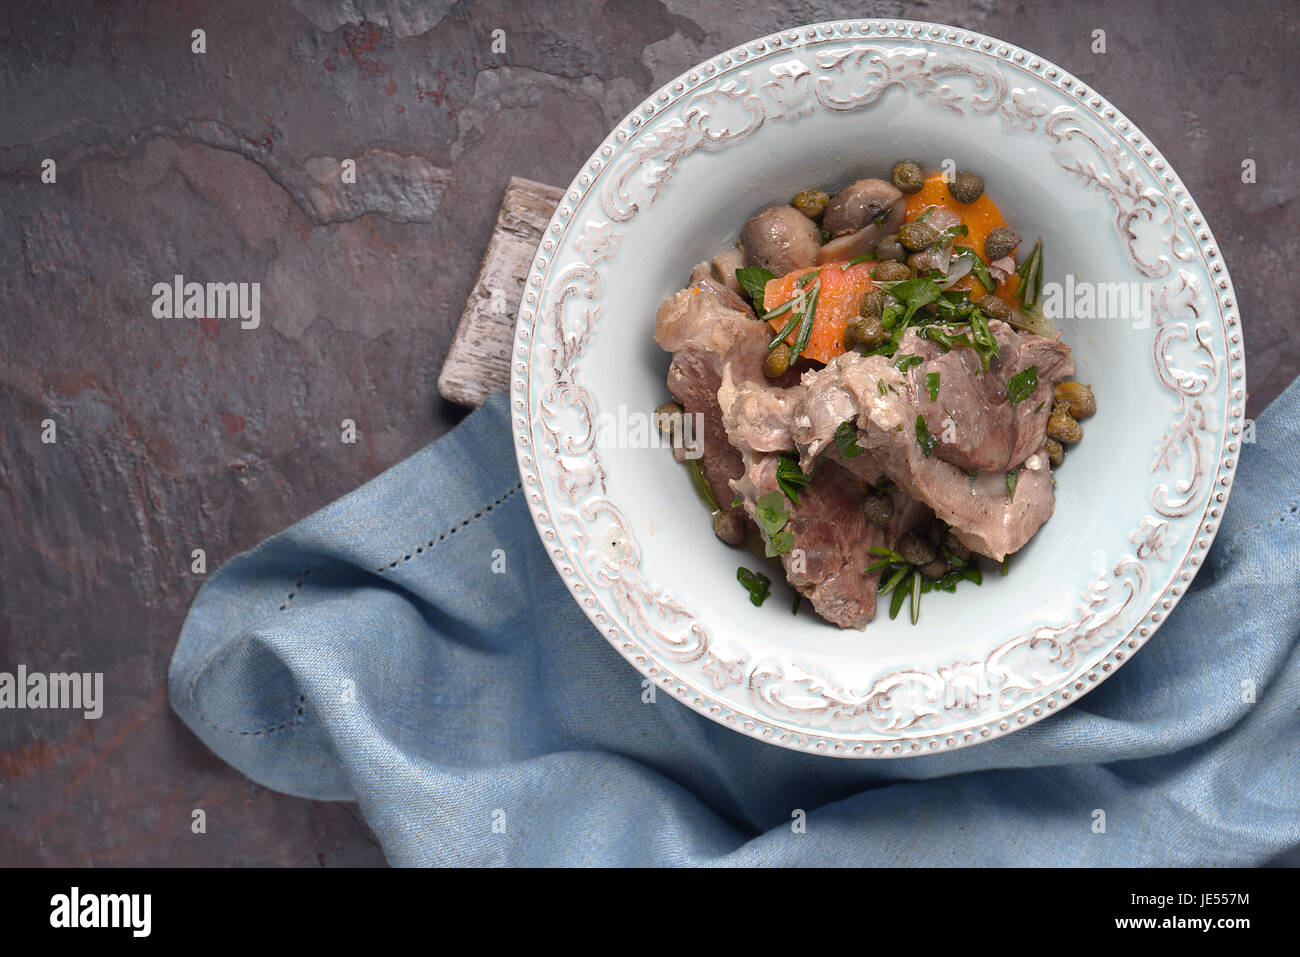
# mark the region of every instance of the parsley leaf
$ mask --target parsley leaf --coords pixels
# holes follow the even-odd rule
[[[936,372],[926,374],[926,386],[929,397],[932,402],[937,401],[937,397],[940,385],[940,373]]]
[[[930,457],[937,445],[937,441],[929,430],[922,415],[918,414],[916,418],[915,427],[915,435],[925,457]]]
[[[956,244],[953,248],[955,253],[964,256],[969,256],[973,262],[971,272],[990,294],[996,290],[996,283],[993,279],[983,259],[973,250],[968,247]]]
[[[904,373],[914,366],[922,364],[925,360],[920,356],[909,354],[901,354],[896,357],[894,364],[895,368]]]
[[[796,507],[800,506],[797,487],[808,487],[812,481],[812,477],[801,470],[796,456],[784,453],[779,456],[776,476],[778,485]]]
[[[1014,405],[1030,396],[1037,387],[1037,368],[1035,364],[1008,378],[1006,386],[1006,398]]]
[[[1006,485],[1009,501],[1014,501],[1014,496],[1018,481],[1018,471],[1006,472]]]
[[[774,274],[765,268],[756,266],[746,266],[736,270],[736,279],[752,300],[757,314],[761,317],[764,313],[764,294],[766,283],[770,280],[776,278]]]
[[[857,443],[857,429],[853,422],[847,421],[839,426],[834,434],[834,439],[838,452],[843,459],[849,459],[861,454],[862,450]]]
[[[761,572],[755,572],[742,566],[737,568],[737,580],[748,590],[751,602],[757,607],[762,605],[770,593],[771,580]]]
[[[784,499],[781,491],[775,490],[765,495],[758,500],[755,511],[755,518],[766,535],[767,541],[765,551],[766,557],[773,557],[788,552],[793,546],[793,534],[785,528],[789,520],[789,514],[784,506]]]

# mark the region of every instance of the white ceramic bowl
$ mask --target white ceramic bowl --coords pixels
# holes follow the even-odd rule
[[[1243,434],[1245,392],[1240,323],[1232,288],[1207,224],[1175,173],[1142,133],[1095,91],[1033,52],[961,29],[911,21],[867,20],[829,23],[781,32],[719,54],[655,92],[610,134],[569,187],[538,249],[518,317],[512,365],[512,412],[524,491],[546,549],[573,595],[603,635],[665,694],[742,733],[791,748],[847,757],[905,756],[979,743],[1059,711],[1106,678],[1151,636],[1194,574],[1217,529]],[[683,470],[664,449],[634,447],[636,433],[598,442],[599,417],[648,412],[668,397],[663,379],[670,359],[653,341],[655,309],[684,284],[691,267],[733,241],[748,216],[805,188],[883,175],[904,156],[933,169],[945,158],[981,173],[992,196],[1021,235],[1045,238],[1046,282],[1139,283],[1155,297],[1150,319],[1057,319],[1076,355],[1077,378],[1094,386],[1099,410],[1058,475],[1056,514],[1012,561],[1009,576],[986,573],[983,586],[926,596],[919,625],[881,613],[865,632],[836,629],[805,610],[795,618],[782,585],[762,608],[752,607],[734,572],[756,560],[718,542]]]

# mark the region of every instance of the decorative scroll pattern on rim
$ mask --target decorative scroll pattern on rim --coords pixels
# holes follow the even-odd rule
[[[1167,164],[1118,111],[1057,67],[1011,45],[955,28],[900,20],[824,24],[773,35],[717,56],[663,88],[620,124],[571,187],[547,231],[520,308],[512,396],[523,484],[544,542],[565,582],[608,638],[641,671],[699,711],[750,735],[801,750],[856,756],[897,756],[973,744],[1032,722],[1092,688],[1146,639],[1209,546],[1233,475],[1244,395],[1240,334],[1228,279],[1199,212]],[[715,647],[707,628],[675,599],[641,577],[639,549],[625,517],[606,494],[605,473],[595,446],[595,401],[580,379],[582,351],[600,317],[601,279],[593,266],[616,255],[620,228],[667,190],[680,164],[697,151],[717,151],[742,142],[768,121],[795,119],[817,108],[840,111],[868,108],[894,87],[946,112],[1000,113],[1004,129],[1048,137],[1061,146],[1060,165],[1105,195],[1115,208],[1115,232],[1141,276],[1167,279],[1155,303],[1152,352],[1155,375],[1176,402],[1174,421],[1158,444],[1151,472],[1175,472],[1186,456],[1182,476],[1155,485],[1150,502],[1162,518],[1146,515],[1128,537],[1137,554],[1123,556],[1085,592],[1076,619],[1007,640],[983,660],[880,676],[866,691],[856,692],[793,661],[749,663],[746,654]],[[579,247],[588,264],[567,266],[553,278],[550,257],[588,191],[596,189],[605,222],[589,222]],[[1169,522],[1186,518],[1203,510],[1166,584],[1153,583],[1145,559],[1165,559],[1179,540]],[[734,684],[746,687],[754,714],[712,696]],[[1047,112],[1034,84],[1048,85],[1074,102]],[[988,64],[943,60],[945,48],[986,57]],[[759,83],[749,68],[764,60],[772,79]],[[1116,625],[1144,605],[1146,609],[1126,633]],[[1214,287],[1203,288],[1196,271],[1178,267],[1185,263],[1199,265]],[[816,49],[825,42],[856,41],[847,49]],[[1144,187],[1139,167],[1165,186]],[[1226,388],[1230,392],[1220,414],[1213,396]]]

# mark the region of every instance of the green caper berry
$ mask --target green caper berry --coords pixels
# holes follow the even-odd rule
[[[894,510],[893,502],[890,496],[884,493],[870,492],[865,497],[862,505],[864,516],[868,522],[880,526],[887,526],[891,521]]]
[[[899,230],[899,242],[907,249],[911,251],[920,251],[933,245],[940,235],[940,231],[926,223],[910,222],[903,225]]]
[[[953,182],[949,184],[949,191],[953,198],[964,204],[975,203],[984,194],[985,184],[981,177],[969,171],[958,171]]]
[[[846,327],[843,337],[845,348],[851,350],[859,348],[875,348],[890,338],[888,334],[884,329],[879,316],[861,316],[850,320]]]
[[[1011,317],[1011,306],[1003,300],[993,295],[985,295],[974,303],[986,317],[1005,321]]]
[[[868,317],[872,316],[879,317],[883,314],[883,310],[886,300],[884,292],[880,290],[870,290],[862,296],[859,307],[859,316]]]
[[[671,435],[675,429],[680,429],[684,410],[679,403],[670,401],[662,404],[655,409],[654,418],[661,433],[665,435]]]
[[[885,261],[878,264],[871,273],[872,278],[881,281],[896,281],[909,279],[911,275],[910,270],[903,262]]]
[[[927,579],[932,581],[940,578],[947,572],[949,567],[947,562],[942,558],[938,558],[922,566],[920,570],[922,575]]]
[[[937,553],[934,547],[923,538],[912,532],[908,532],[900,539],[897,550],[910,565],[923,566],[935,561]]]
[[[1058,441],[1049,437],[1046,441],[1046,447],[1050,463],[1053,468],[1058,468],[1063,464],[1065,457],[1065,450],[1062,444]]]
[[[712,524],[715,535],[727,545],[738,546],[744,542],[746,535],[745,525],[739,514],[734,510],[726,509],[718,512],[714,515]]]
[[[769,351],[764,363],[764,375],[768,378],[776,379],[785,374],[791,363],[792,358],[791,349],[784,342]]]
[[[984,250],[985,258],[989,263],[1010,255],[1020,244],[1022,237],[1007,227],[996,227],[987,236],[984,243]]]
[[[881,262],[890,261],[903,262],[906,257],[906,251],[901,244],[897,233],[885,235],[877,244],[875,250],[877,260]]]
[[[897,189],[906,194],[913,194],[920,191],[924,185],[924,175],[920,167],[915,161],[905,160],[895,164],[892,170],[891,179],[892,183]]]
[[[808,218],[815,221],[821,217],[829,200],[828,194],[823,191],[814,189],[805,189],[797,194],[790,203]]]

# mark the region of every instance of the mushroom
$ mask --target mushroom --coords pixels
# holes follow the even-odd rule
[[[745,265],[745,253],[743,247],[737,244],[714,257],[711,264],[713,278],[722,283],[737,294],[744,292],[736,277],[736,270]]]
[[[782,276],[796,269],[810,267],[817,261],[821,235],[816,225],[791,205],[769,207],[747,221],[741,235],[740,244],[745,249],[745,261],[750,265],[767,269],[777,276]]]
[[[822,228],[835,238],[859,231],[887,214],[893,215],[896,207],[903,199],[903,193],[888,182],[878,179],[861,179],[850,184],[835,194],[828,204],[823,215]]]
[[[879,179],[865,179],[856,181],[838,192],[827,205],[821,226],[834,237],[819,252],[817,262],[823,263],[856,257],[870,253],[881,238],[896,231],[903,223],[906,213],[906,201],[903,193],[887,182]]]

